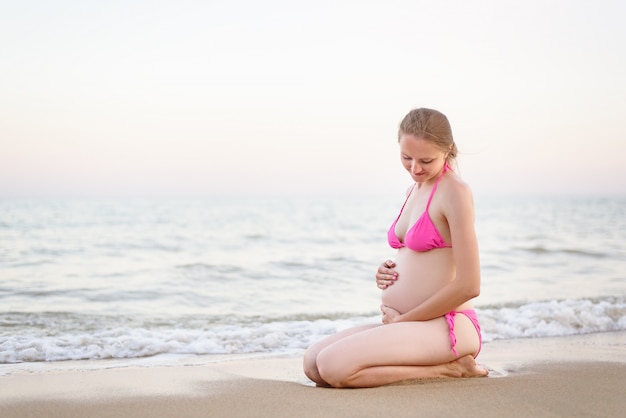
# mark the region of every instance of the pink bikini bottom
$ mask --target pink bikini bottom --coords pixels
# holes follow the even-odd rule
[[[451,344],[451,348],[454,355],[458,357],[458,353],[455,347],[456,345],[456,336],[454,332],[455,319],[455,315],[459,313],[464,315],[470,319],[476,330],[478,334],[479,340],[479,347],[478,352],[473,356],[476,358],[482,347],[482,337],[480,328],[475,310],[462,310],[460,311],[450,311],[449,313],[445,314],[445,318],[448,324],[449,328],[449,333]]]

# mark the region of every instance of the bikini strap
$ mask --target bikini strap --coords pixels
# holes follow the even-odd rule
[[[443,169],[442,174],[439,176],[434,185],[428,200],[426,207],[426,211],[428,211],[431,201],[439,183],[441,180],[443,176],[450,168],[447,162],[446,162]]]
[[[398,220],[401,215],[407,203],[409,198],[413,191],[416,185],[416,183],[414,183],[408,192],[407,196],[398,216]]]

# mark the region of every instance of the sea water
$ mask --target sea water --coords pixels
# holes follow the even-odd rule
[[[199,356],[221,354],[298,354],[316,340],[352,325],[380,322],[379,307],[380,292],[373,277],[380,262],[395,255],[386,242],[386,230],[398,214],[403,198],[347,197],[221,197],[197,199],[0,199],[0,364],[69,360],[149,358],[165,362],[168,356]],[[476,223],[482,266],[482,291],[475,304],[486,340],[542,337],[626,330],[626,198],[543,197],[476,197]]]

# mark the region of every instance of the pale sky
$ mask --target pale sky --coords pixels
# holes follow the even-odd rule
[[[365,0],[162,1],[0,0],[0,197],[31,196],[209,196],[219,194],[401,194],[411,181],[400,165],[396,134],[399,121],[413,107],[433,107],[448,115],[460,150],[459,171],[477,194],[626,194],[626,0],[371,1]]]

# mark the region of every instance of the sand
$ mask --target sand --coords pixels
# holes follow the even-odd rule
[[[626,331],[568,337],[495,341],[486,343],[478,360],[491,371],[489,378],[425,380],[367,389],[332,389],[316,388],[301,374],[301,356],[280,356],[218,359],[214,357],[166,366],[133,365],[121,367],[113,362],[96,362],[92,361],[0,366],[0,417],[323,417],[452,417],[623,417],[626,411]]]

